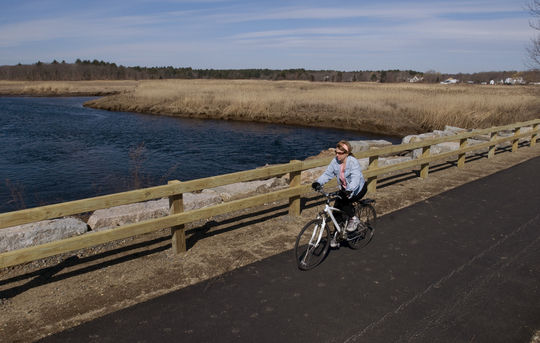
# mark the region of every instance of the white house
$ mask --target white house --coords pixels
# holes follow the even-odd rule
[[[523,79],[522,77],[514,78],[509,77],[504,80],[505,85],[506,84],[511,85],[520,84],[524,84],[526,83]]]

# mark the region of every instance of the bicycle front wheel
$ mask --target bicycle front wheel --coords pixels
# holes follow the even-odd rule
[[[367,245],[371,240],[373,236],[376,222],[376,213],[374,207],[370,205],[359,205],[356,210],[356,216],[360,219],[361,223],[359,225],[357,230],[351,233],[348,233],[348,239],[347,239],[349,247],[353,249],[358,249]]]
[[[311,221],[304,226],[297,237],[295,247],[296,262],[299,269],[304,270],[308,270],[313,268],[320,264],[325,257],[328,251],[330,243],[330,233],[327,225],[323,227],[321,218]]]

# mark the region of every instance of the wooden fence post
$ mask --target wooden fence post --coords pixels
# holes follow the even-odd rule
[[[531,137],[530,147],[531,145],[531,147],[536,145],[536,143],[538,136],[538,132],[534,132],[539,129],[539,124],[534,124],[533,127],[533,133]]]
[[[458,162],[457,164],[458,168],[463,168],[465,164],[466,157],[466,153],[460,153],[458,158]],[[461,139],[460,140],[460,149],[464,149],[468,145],[468,141],[467,138],[463,138]]]
[[[426,163],[421,165],[420,173],[420,177],[425,179],[426,178],[428,177],[429,169],[429,163]],[[421,158],[426,158],[430,156],[430,154],[431,146],[426,146],[422,148],[422,153]]]
[[[489,148],[488,153],[488,159],[491,158],[493,158],[495,155],[496,146],[495,145],[491,145]],[[494,141],[497,136],[497,132],[491,132],[490,135],[490,141]]]
[[[178,254],[186,251],[185,226],[182,224],[177,226],[171,227],[172,240],[171,242],[172,246],[172,250],[174,254]],[[169,214],[177,214],[183,212],[184,208],[183,203],[183,194],[178,194],[169,197]],[[168,181],[169,186],[171,184],[181,183],[178,180]]]
[[[289,216],[299,216],[301,211],[301,196],[294,196],[289,198]],[[290,173],[289,187],[301,186],[301,171],[295,171]],[[302,163],[298,160],[291,160],[289,163],[293,165]]]
[[[518,149],[518,145],[519,139],[517,138],[513,140],[512,145],[512,152],[516,152]],[[520,128],[516,128],[514,132],[514,136],[518,135],[520,132],[521,131]]]
[[[373,194],[376,192],[377,182],[377,176],[373,176],[367,179],[367,193],[369,194]],[[369,163],[368,170],[373,169],[378,167],[378,156],[370,156],[369,159]]]

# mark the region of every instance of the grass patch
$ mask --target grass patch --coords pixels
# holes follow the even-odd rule
[[[249,121],[341,128],[377,133],[402,135],[442,129],[447,125],[469,128],[481,128],[512,123],[537,118],[540,105],[540,86],[501,86],[467,85],[351,83],[331,83],[296,81],[206,80],[161,80],[157,81],[140,81],[137,87],[129,92],[90,101],[87,106],[111,110],[118,110],[186,117]]]

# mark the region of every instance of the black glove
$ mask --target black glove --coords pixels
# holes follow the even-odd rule
[[[349,191],[341,189],[339,192],[338,196],[342,199],[350,199],[350,197],[352,193],[353,192]]]
[[[312,188],[317,191],[318,191],[322,188],[321,184],[317,182],[313,182],[312,184]]]

